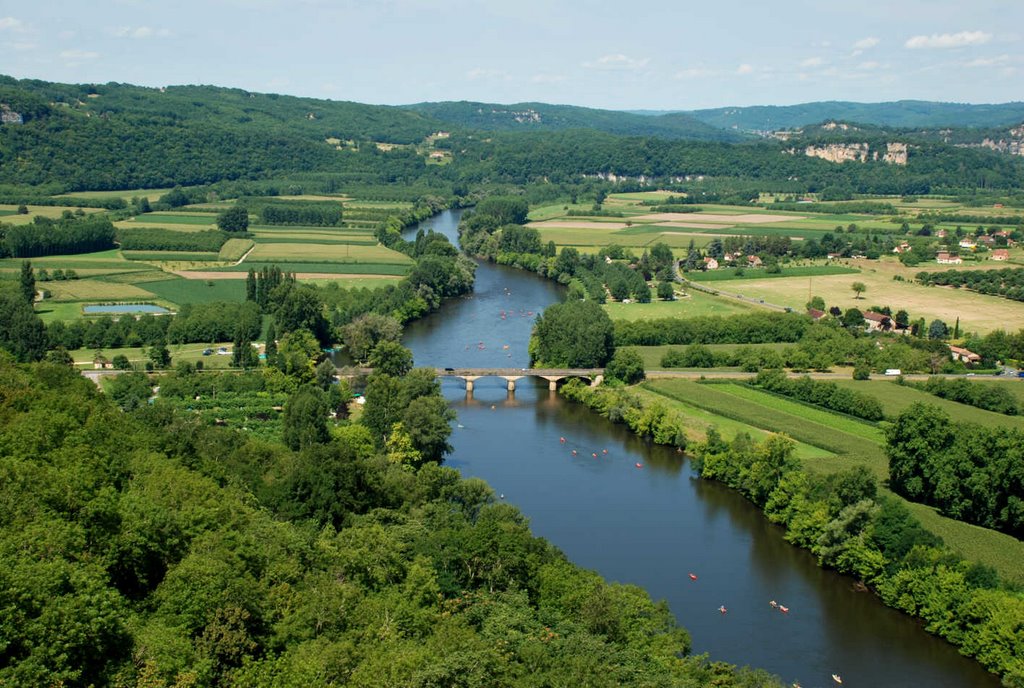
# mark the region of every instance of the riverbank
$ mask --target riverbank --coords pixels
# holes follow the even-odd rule
[[[775,434],[756,444],[737,433],[727,441],[713,429],[700,442],[688,446],[702,477],[720,481],[741,492],[771,520],[784,528],[786,540],[815,554],[819,565],[852,575],[887,605],[923,620],[927,631],[944,638],[1012,685],[1023,678],[1021,659],[1024,653],[1014,632],[1024,618],[1024,603],[1019,596],[999,587],[985,568],[965,561],[935,541],[911,514],[908,504],[878,486],[866,466],[859,470],[837,463],[832,471],[808,470],[811,461],[796,459],[792,441]],[[676,380],[643,385],[646,396],[627,389],[591,388],[573,382],[563,387],[561,394],[633,429],[638,434],[656,440],[639,419],[684,412],[694,394],[659,393],[658,384],[698,384]]]

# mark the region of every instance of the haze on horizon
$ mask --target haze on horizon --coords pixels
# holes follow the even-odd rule
[[[1021,100],[1024,68],[1024,4],[1016,0],[977,0],[969,6],[956,0],[913,0],[831,4],[794,0],[750,6],[740,0],[698,4],[656,0],[646,4],[528,0],[512,3],[489,0],[385,0],[370,2],[345,0],[183,0],[173,6],[148,0],[98,0],[89,4],[43,0],[31,5],[0,0],[0,72],[16,77],[75,83],[125,82],[142,85],[207,84],[265,92],[383,104],[460,100],[506,103],[536,101],[623,110],[646,109],[675,110],[748,105],[781,105],[824,100],[872,102],[907,99],[983,103]]]

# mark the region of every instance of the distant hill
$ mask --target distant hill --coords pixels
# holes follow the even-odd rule
[[[906,128],[935,127],[1001,127],[1024,122],[1024,101],[999,104],[968,104],[905,100],[896,102],[866,103],[835,101],[814,102],[788,106],[765,106],[731,107],[698,110],[685,113],[704,123],[724,129],[748,132],[795,128],[830,120],[838,120],[883,126]]]
[[[406,108],[457,127],[463,127],[491,131],[557,131],[571,129],[588,129],[624,136],[653,136],[661,138],[709,141],[738,141],[741,136],[701,122],[686,113],[677,112],[648,115],[628,112],[532,102],[506,105],[464,101],[409,104]]]

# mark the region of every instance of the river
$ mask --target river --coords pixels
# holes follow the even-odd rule
[[[544,381],[519,380],[515,393],[508,392],[503,378],[478,379],[470,397],[459,379],[443,380],[442,389],[458,416],[451,440],[454,450],[447,462],[467,476],[480,477],[530,518],[532,530],[564,551],[573,562],[596,571],[609,580],[640,585],[655,599],[665,599],[681,624],[691,632],[694,653],[708,652],[713,659],[762,668],[805,687],[834,685],[831,674],[840,674],[844,686],[900,687],[926,685],[932,688],[997,687],[999,681],[946,642],[927,634],[916,621],[881,604],[873,594],[855,591],[853,579],[819,568],[813,556],[784,542],[781,529],[769,523],[753,505],[723,485],[698,479],[682,454],[638,440],[627,430],[549,392]],[[447,302],[438,312],[406,327],[405,344],[412,349],[417,365],[464,367],[527,367],[527,341],[536,314],[561,297],[559,285],[522,271],[480,262],[473,295]],[[456,240],[459,211],[448,211],[421,224]],[[789,608],[787,615],[770,606],[771,599]]]

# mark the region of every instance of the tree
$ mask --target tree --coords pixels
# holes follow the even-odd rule
[[[161,342],[151,346],[147,353],[148,357],[154,368],[161,369],[166,369],[170,367],[172,361],[170,353],[165,344]]]
[[[857,281],[851,284],[851,288],[855,294],[855,299],[859,299],[862,298],[862,293],[866,291],[866,285],[862,282]]]
[[[257,366],[259,362],[258,357],[247,334],[244,324],[239,323],[235,331],[233,343],[231,366],[234,367],[245,369]]]
[[[441,396],[423,396],[410,401],[401,418],[401,424],[407,431],[414,447],[420,454],[423,461],[441,461],[446,453],[451,452],[451,447],[447,440],[451,433],[451,423],[455,418],[455,413]]]
[[[20,280],[20,288],[22,296],[27,304],[33,304],[36,297],[36,281],[30,261],[23,261],[21,265]]]
[[[17,214],[24,215],[25,215],[29,214],[29,210],[26,205],[22,204],[18,206],[17,210]]]
[[[585,301],[569,301],[550,306],[538,317],[530,343],[530,358],[537,364],[560,367],[602,367],[611,357],[614,352],[614,329],[611,319],[601,306],[591,300]]]
[[[356,318],[341,329],[342,341],[348,350],[353,359],[357,361],[366,361],[371,351],[382,341],[390,341],[397,342],[401,339],[402,329],[401,324],[394,317],[373,313],[367,313]]]
[[[841,321],[844,327],[850,330],[860,330],[864,329],[865,324],[862,312],[856,308],[849,308],[842,315]]]
[[[396,341],[382,341],[373,348],[368,361],[370,367],[379,372],[397,377],[401,377],[408,373],[413,367],[413,355],[411,351]]]
[[[123,354],[119,354],[114,356],[112,360],[112,364],[114,369],[121,370],[128,370],[131,368],[131,364],[127,356]]]
[[[267,365],[276,365],[275,361],[277,356],[278,350],[276,338],[276,329],[272,320],[268,326],[264,353],[265,353]]]
[[[10,352],[18,362],[36,361],[42,359],[47,347],[47,332],[45,326],[30,304],[25,302],[21,296],[13,293],[0,293],[0,347]]]
[[[634,349],[617,349],[605,369],[605,379],[610,380],[617,380],[627,384],[636,384],[644,379],[645,373],[643,361],[639,353]]]
[[[674,288],[672,283],[667,281],[663,281],[658,284],[657,291],[658,298],[666,301],[670,301],[674,299]]]
[[[929,339],[938,340],[945,339],[949,333],[949,329],[945,322],[939,319],[935,319],[928,325],[927,335]]]
[[[871,367],[863,360],[857,362],[854,367],[852,376],[854,380],[866,380],[870,379]]]
[[[309,381],[313,379],[315,365],[320,355],[320,348],[316,339],[308,330],[300,329],[288,333],[281,339],[275,363],[276,367],[283,372],[302,381]]]
[[[807,302],[806,307],[809,310],[816,310],[824,312],[826,308],[826,304],[823,298],[819,296],[814,296]]]
[[[246,300],[255,302],[257,299],[257,283],[255,271],[251,268],[250,268],[247,274],[246,281]]]
[[[328,391],[334,385],[336,370],[334,364],[329,358],[325,358],[314,368],[314,377],[315,383],[321,390]]]
[[[909,313],[905,310],[901,309],[895,313],[893,320],[896,326],[901,329],[904,329],[910,326]]]
[[[109,392],[111,396],[121,408],[127,411],[133,410],[143,405],[152,393],[152,384],[146,374],[139,372],[132,372],[115,376],[110,383]]]
[[[228,232],[244,232],[248,229],[249,223],[249,217],[247,209],[239,205],[235,205],[222,211],[217,215],[216,222],[219,229]]]
[[[323,391],[315,387],[307,385],[300,388],[289,398],[284,407],[282,434],[283,441],[294,451],[311,445],[325,443],[329,438],[327,423],[328,407],[326,397]]]

